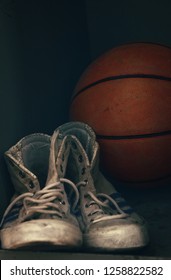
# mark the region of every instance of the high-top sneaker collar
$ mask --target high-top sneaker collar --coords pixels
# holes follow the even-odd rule
[[[83,174],[85,172],[85,168],[88,168],[92,175],[94,180],[96,178],[99,171],[99,146],[97,142],[96,141],[96,136],[94,132],[89,125],[86,124],[81,122],[68,122],[58,128],[59,130],[59,137],[64,137],[64,135],[70,135],[71,137],[71,148],[73,153],[77,153],[78,155],[78,161],[80,166],[82,166],[82,170]],[[72,161],[72,158],[69,160]]]
[[[59,179],[64,177],[66,168],[67,160],[69,153],[69,147],[66,135],[62,140],[58,138],[59,133],[57,129],[51,137],[45,134],[37,133],[29,135],[21,139],[16,145],[12,147],[5,153],[5,157],[7,164],[16,193],[23,193],[28,191],[33,193],[43,188],[49,184],[59,181]]]
[[[94,132],[87,124],[80,122],[68,122],[58,128],[59,132],[59,137],[63,137],[62,138],[66,135],[73,135],[77,137],[84,148],[85,151],[88,157],[91,164],[92,166],[95,159],[95,153],[97,149],[96,137]]]
[[[73,164],[70,164],[69,170],[69,174],[67,174],[74,182],[78,182],[83,177],[78,175],[81,165],[82,167],[82,172],[85,173],[84,171],[85,165],[88,166],[88,170],[86,167],[86,171],[89,171],[89,179],[91,191],[95,192],[102,192],[108,194],[115,192],[114,186],[108,181],[106,181],[103,175],[100,171],[99,166],[99,159],[100,155],[99,150],[99,145],[97,141],[96,142],[96,137],[95,133],[92,128],[88,125],[82,122],[74,121],[76,122],[70,122],[66,123],[58,128],[59,130],[59,137],[64,138],[65,135],[72,135],[71,146],[72,154],[79,155],[81,156],[74,156],[74,161],[72,155],[70,155],[69,162],[73,162]],[[78,162],[77,167],[74,163],[76,158]],[[73,178],[73,174],[77,174],[77,179]],[[83,155],[84,159],[80,160]],[[94,185],[97,187],[95,191]],[[87,175],[84,174],[84,179]]]
[[[50,136],[43,134],[39,133],[35,133],[22,138],[18,143],[10,148],[5,154],[5,158],[9,172],[10,173],[14,188],[17,194],[28,192],[34,193],[42,188],[45,183],[48,170],[49,157],[50,149]]]

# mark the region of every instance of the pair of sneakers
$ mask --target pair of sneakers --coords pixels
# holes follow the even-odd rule
[[[136,214],[115,189],[113,185],[103,176],[99,169],[99,148],[94,131],[86,124],[79,122],[68,122],[55,130],[52,136],[40,133],[35,133],[22,138],[16,145],[12,147],[5,153],[5,157],[10,176],[15,189],[15,194],[5,212],[1,222],[1,245],[3,249],[12,249],[34,247],[62,249],[74,249],[82,247],[91,250],[110,251],[114,251],[140,248],[146,246],[148,242],[148,234],[144,219]],[[108,195],[113,192],[112,196]]]

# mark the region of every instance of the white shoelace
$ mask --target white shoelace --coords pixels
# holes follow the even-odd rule
[[[92,191],[87,191],[85,195],[90,197],[92,199],[86,204],[87,206],[87,210],[91,207],[91,211],[87,211],[87,213],[87,215],[92,217],[92,222],[96,222],[100,220],[107,219],[118,219],[125,218],[129,216],[130,215],[126,213],[121,209],[116,201],[108,195],[103,193],[96,194],[96,195],[91,192]],[[76,185],[78,189],[81,186],[86,186],[86,182],[82,181]],[[115,207],[112,207],[110,206],[110,204]]]
[[[57,215],[58,217],[62,218],[64,214],[63,207],[63,190],[60,186],[61,183],[66,183],[70,185],[74,191],[75,195],[75,199],[72,205],[72,210],[74,211],[78,203],[80,195],[78,190],[80,186],[86,186],[86,183],[81,181],[76,185],[70,180],[65,178],[61,178],[59,182],[57,182],[48,185],[43,188],[35,193],[29,193],[31,192],[24,193],[18,196],[10,203],[5,212],[1,221],[1,227],[6,217],[16,203],[22,201],[25,212],[24,220],[29,216],[34,213],[51,214]],[[100,193],[96,195],[90,191],[86,192],[86,196],[88,196],[91,198],[87,205],[87,209],[91,209],[87,215],[93,217],[92,221],[95,222],[105,219],[119,219],[124,218],[130,216],[124,212],[118,205],[116,201],[106,194]],[[110,202],[116,210],[113,210],[109,204]],[[59,203],[55,202],[59,199]]]
[[[65,214],[63,210],[63,190],[60,185],[62,184],[60,183],[66,183],[70,185],[73,189],[75,193],[75,200],[73,204],[73,211],[75,208],[79,200],[79,193],[77,188],[75,184],[71,181],[67,179],[63,178],[61,178],[59,182],[56,182],[48,185],[43,188],[35,193],[29,193],[31,192],[24,193],[18,196],[10,203],[5,212],[1,221],[1,226],[3,223],[5,218],[9,212],[10,212],[14,205],[20,201],[23,201],[23,205],[25,212],[25,219],[31,214],[35,213],[54,214],[61,218]],[[55,202],[59,199],[59,203]]]

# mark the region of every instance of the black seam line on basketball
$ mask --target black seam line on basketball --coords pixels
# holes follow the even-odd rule
[[[101,79],[86,86],[80,90],[72,97],[72,101],[79,95],[83,92],[90,88],[99,84],[102,83],[114,80],[124,79],[135,78],[140,78],[157,79],[167,81],[171,81],[171,77],[167,77],[159,75],[147,74],[128,74],[124,75],[112,76]]]
[[[167,131],[156,133],[145,134],[133,135],[116,136],[110,135],[102,135],[96,134],[97,139],[101,140],[105,139],[103,140],[113,140],[132,139],[147,138],[158,137],[167,135],[171,135],[171,130]]]

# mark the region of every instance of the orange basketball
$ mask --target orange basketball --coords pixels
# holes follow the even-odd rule
[[[134,43],[120,46],[112,49],[95,60],[86,70],[81,77],[76,86],[72,100],[70,110],[70,115],[72,120],[81,121],[90,125],[96,133],[100,148],[102,166],[106,169],[108,173],[117,179],[129,182],[145,182],[157,180],[171,176],[171,48],[161,45],[149,43]]]

